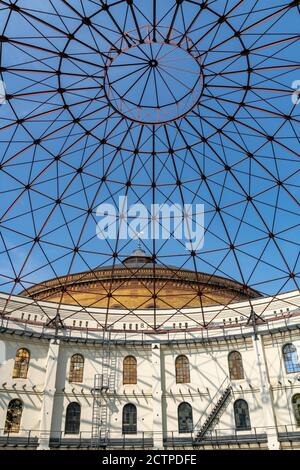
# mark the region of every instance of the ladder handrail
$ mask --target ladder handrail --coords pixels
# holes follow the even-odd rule
[[[99,353],[101,356],[101,373],[94,376],[94,392],[93,405],[92,428],[92,447],[98,447],[102,443],[107,442],[109,433],[108,426],[110,412],[104,397],[107,396],[107,392],[110,392],[115,382],[111,379],[114,378],[112,371],[112,367],[113,363],[111,354],[111,331],[103,330],[103,336],[102,347]],[[114,374],[116,374],[116,368],[114,365],[113,368]],[[106,333],[108,333],[108,339],[105,338]],[[113,359],[115,359],[114,355]]]

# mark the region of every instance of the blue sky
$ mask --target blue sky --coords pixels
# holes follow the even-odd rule
[[[1,75],[8,93],[15,96],[0,108],[1,144],[1,188],[0,291],[15,292],[44,279],[112,263],[112,253],[117,250],[120,263],[136,246],[136,241],[106,243],[96,238],[96,207],[109,201],[117,205],[119,196],[127,195],[130,203],[143,202],[148,208],[152,202],[205,204],[205,245],[193,260],[181,241],[143,241],[144,249],[151,253],[155,250],[160,262],[225,276],[248,284],[267,295],[297,288],[299,275],[299,108],[292,103],[292,82],[300,79],[299,62],[299,12],[297,8],[284,9],[290,2],[247,1],[236,7],[238,1],[211,1],[200,13],[199,2],[185,0],[174,17],[176,5],[173,0],[158,2],[154,40],[152,1],[135,1],[133,9],[139,30],[127,2],[108,1],[110,11],[99,11],[99,2],[70,0],[72,9],[59,0],[45,1],[22,0],[17,3],[24,11],[10,11],[1,5],[1,33],[11,39],[1,46]],[[115,65],[126,64],[126,42],[119,31],[126,31],[132,43],[132,59],[141,62],[143,54],[149,53],[150,45],[136,45],[140,34],[154,41],[153,55],[174,47],[171,57],[178,58],[178,64],[169,62],[173,76],[168,82],[175,97],[183,95],[183,81],[191,86],[191,71],[201,70],[202,95],[197,105],[187,116],[163,125],[142,125],[131,120],[135,113],[123,117],[108,104],[104,67],[112,57]],[[144,104],[155,100],[154,78],[147,83],[145,74],[138,82],[130,100],[138,99],[146,85]],[[127,75],[116,91],[130,87],[139,74],[134,72],[135,65],[126,69]],[[123,70],[110,68],[110,78],[122,76]],[[187,28],[187,32],[177,56],[175,46]],[[184,59],[188,46],[193,58],[190,63]],[[195,103],[192,97],[182,104],[188,108]],[[167,35],[172,46],[162,46]],[[174,19],[173,29],[168,37],[169,26]],[[161,100],[170,100],[167,90]],[[21,277],[21,284],[15,285],[15,277]],[[81,249],[75,256],[73,250],[77,245]],[[90,18],[90,23],[84,24],[81,18]],[[289,279],[290,272],[295,273],[295,279]],[[112,45],[123,51],[117,54]]]

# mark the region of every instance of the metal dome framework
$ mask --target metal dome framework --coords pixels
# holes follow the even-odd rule
[[[187,250],[182,240],[141,240],[142,248],[153,261],[153,286],[147,287],[153,308],[153,321],[150,326],[156,329],[163,327],[157,320],[156,304],[161,292],[156,287],[156,266],[176,265],[174,283],[179,278],[178,271],[185,269],[225,277],[256,291],[274,298],[281,293],[299,289],[299,265],[299,109],[292,86],[299,72],[299,1],[289,2],[275,0],[268,7],[264,1],[227,0],[223,1],[168,0],[143,2],[139,0],[98,1],[86,0],[45,0],[41,3],[30,0],[0,0],[1,22],[0,46],[2,79],[6,91],[5,102],[0,108],[0,133],[2,145],[0,168],[1,187],[0,232],[0,290],[10,294],[3,315],[10,312],[10,297],[28,289],[38,282],[80,272],[97,274],[97,269],[111,265],[111,286],[106,285],[107,319],[101,326],[109,329],[115,322],[108,314],[114,302],[113,278],[115,268],[127,258],[136,246],[135,240],[99,240],[96,235],[97,207],[108,202],[118,206],[118,196],[127,196],[130,203],[205,204],[205,244],[201,250]],[[209,327],[202,307],[204,292],[195,287],[195,295],[199,300],[198,327]],[[142,314],[124,306],[124,317],[145,322]],[[167,308],[175,311],[168,320],[172,319],[178,310],[164,299]],[[142,266],[132,268],[132,278],[137,277]],[[88,308],[74,300],[84,313],[92,315]],[[66,290],[62,284],[61,303]],[[220,303],[220,313],[228,306]]]

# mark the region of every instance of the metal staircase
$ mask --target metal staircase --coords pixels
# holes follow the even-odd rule
[[[97,448],[106,446],[108,441],[108,431],[110,411],[110,406],[111,395],[113,395],[115,391],[116,363],[116,356],[111,353],[110,331],[106,340],[105,337],[105,332],[103,338],[103,346],[101,350],[101,374],[96,374],[94,378],[93,399],[92,424],[92,429],[91,444],[92,448]]]
[[[196,435],[195,439],[195,443],[200,443],[205,437],[208,432],[212,431],[217,424],[221,415],[225,410],[226,405],[227,405],[232,397],[233,390],[230,382],[227,376],[211,401],[213,407],[210,412],[203,424],[201,424],[202,417],[200,419],[195,427],[195,431]]]

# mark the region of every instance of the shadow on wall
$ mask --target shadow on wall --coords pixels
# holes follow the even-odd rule
[[[6,346],[4,341],[0,340],[0,366],[5,364],[7,360],[6,351]]]

